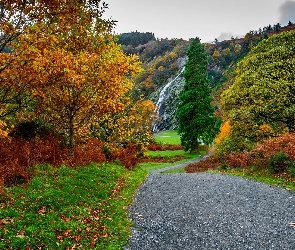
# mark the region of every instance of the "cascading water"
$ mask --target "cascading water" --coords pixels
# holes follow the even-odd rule
[[[159,95],[159,96],[158,100],[156,104],[156,108],[155,111],[160,118],[161,116],[163,105],[167,97],[169,90],[169,89],[173,84],[181,75],[184,72],[185,68],[185,67],[183,67],[178,75],[171,81],[166,84],[161,91]],[[153,133],[154,132],[158,131],[159,122],[155,122],[153,129]]]

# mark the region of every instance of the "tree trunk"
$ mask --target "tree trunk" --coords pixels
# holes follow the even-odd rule
[[[72,157],[73,159],[74,155],[74,148],[75,144],[74,133],[74,124],[72,116],[70,119],[69,126],[69,141],[70,157]]]
[[[193,143],[191,144],[190,153],[199,153],[199,144],[197,143]]]

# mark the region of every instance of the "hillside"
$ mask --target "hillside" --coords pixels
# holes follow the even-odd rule
[[[145,98],[153,100],[156,105],[160,99],[160,90],[165,90],[165,95],[162,101],[162,105],[158,110],[158,114],[161,118],[157,126],[157,130],[176,129],[178,125],[175,117],[178,100],[178,96],[184,83],[184,80],[181,74],[171,85],[170,83],[181,71],[186,61],[186,54],[190,41],[179,39],[156,39],[151,32],[142,33],[136,32],[125,33],[120,35],[118,41],[121,45],[124,52],[128,54],[134,54],[138,55],[143,64],[142,65],[143,70],[135,79],[136,89],[132,92],[135,98],[141,96]],[[220,112],[219,97],[222,91],[233,84],[235,76],[235,69],[238,62],[242,59],[261,41],[281,32],[295,29],[295,24],[290,23],[286,26],[282,28],[280,24],[270,25],[266,26],[257,30],[251,30],[243,37],[229,40],[219,41],[215,40],[214,43],[209,43],[205,44],[209,62],[208,67],[208,78],[211,87],[214,91],[214,105],[217,109],[216,114],[220,116]],[[163,87],[169,85],[169,90]]]

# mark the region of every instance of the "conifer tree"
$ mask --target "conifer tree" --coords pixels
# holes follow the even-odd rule
[[[220,123],[216,116],[214,116],[214,109],[210,104],[212,100],[211,96],[211,92],[207,78],[207,69],[208,59],[204,47],[199,38],[194,38],[191,43],[187,53],[188,59],[185,66],[184,76],[185,80],[185,85],[180,96],[180,102],[178,108],[177,114],[179,125],[178,131],[180,135],[182,145],[185,146],[186,151],[190,150],[192,152],[197,151],[200,141],[209,144],[214,140],[215,136],[218,131]]]

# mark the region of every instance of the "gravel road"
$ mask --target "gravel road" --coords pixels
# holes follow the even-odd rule
[[[154,172],[150,174],[139,190],[129,211],[130,217],[135,224],[132,230],[132,235],[130,239],[130,246],[123,248],[127,250],[138,250],[143,249],[156,250],[161,249],[165,250],[218,249],[227,249],[240,250],[244,249],[267,250],[273,249],[282,250],[290,250],[295,249],[295,228],[291,223],[295,222],[295,193],[263,184],[232,176],[207,173],[181,174],[158,174]]]

